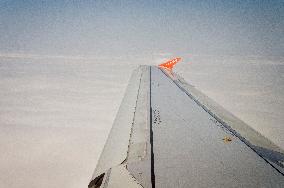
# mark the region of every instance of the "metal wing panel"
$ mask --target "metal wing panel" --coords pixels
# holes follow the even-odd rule
[[[169,77],[159,69],[152,67],[152,74],[151,95],[154,120],[153,125],[153,144],[154,150],[156,187],[261,187],[282,187],[284,183],[283,175],[273,167],[242,141],[213,117],[191,98]]]
[[[143,71],[139,68],[134,71],[131,77],[121,104],[111,130],[109,134],[108,138],[98,162],[92,179],[94,179],[98,176],[105,172],[112,167],[121,164],[127,157],[128,148],[133,118],[135,111],[138,92],[139,92],[140,80]]]

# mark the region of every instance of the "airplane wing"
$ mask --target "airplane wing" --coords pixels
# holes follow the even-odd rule
[[[281,149],[210,99],[191,85],[186,83],[181,77],[167,68],[151,66],[141,66],[133,72],[112,128],[89,185],[89,188],[108,188],[127,187],[131,188],[180,187],[284,187],[284,153]]]

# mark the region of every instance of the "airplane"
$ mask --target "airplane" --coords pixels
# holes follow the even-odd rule
[[[107,140],[88,186],[90,188],[113,188],[124,187],[128,188],[206,187],[284,187],[284,151],[238,118],[226,110],[193,86],[189,84],[180,76],[172,71],[174,66],[181,61],[181,58],[175,58],[157,66],[150,66],[142,65],[133,71],[123,99],[115,119]]]

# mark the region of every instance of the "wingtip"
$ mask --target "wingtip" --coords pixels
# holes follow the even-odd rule
[[[158,66],[158,67],[165,68],[171,70],[173,69],[174,65],[181,61],[181,58],[180,57],[176,57],[176,58],[166,61],[166,62],[159,65]]]

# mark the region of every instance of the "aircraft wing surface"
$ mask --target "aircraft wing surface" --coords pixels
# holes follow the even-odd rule
[[[133,72],[112,128],[89,185],[89,188],[109,188],[116,187],[145,188],[156,187],[161,188],[170,187],[284,187],[283,165],[284,157],[283,150],[258,133],[186,82],[179,76],[169,70],[152,66],[141,66]]]

